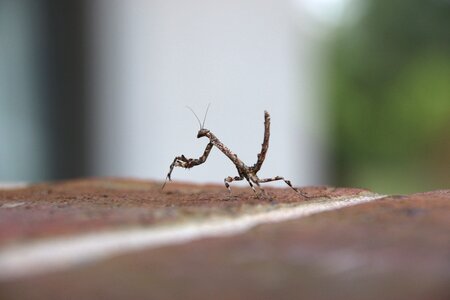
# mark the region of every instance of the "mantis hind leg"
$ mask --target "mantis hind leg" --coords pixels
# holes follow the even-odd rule
[[[233,177],[229,176],[224,179],[224,183],[229,192],[231,193],[231,189],[229,183],[233,182],[234,181],[239,181],[245,179],[241,176],[237,176]]]
[[[255,194],[257,195],[257,192],[254,186],[251,181],[247,178],[246,179],[247,181]]]
[[[291,188],[296,192],[301,195],[301,196],[306,198],[310,198],[310,197],[298,189],[292,186],[291,182],[283,177],[279,176],[274,176],[276,177],[262,179],[258,179],[258,183],[265,183],[275,181],[282,180]]]

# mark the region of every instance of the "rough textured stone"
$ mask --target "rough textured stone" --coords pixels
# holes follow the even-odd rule
[[[450,299],[450,189],[419,194],[391,196],[373,202],[322,213],[296,220],[259,226],[243,234],[227,237],[205,239],[179,245],[135,252],[73,269],[0,283],[0,299],[59,299],[63,298],[84,299],[143,299],[330,299]],[[269,196],[257,200],[248,189],[235,188],[233,197],[229,198],[225,187],[172,184],[162,192],[158,183],[116,180],[90,180],[37,186],[22,190],[0,191],[0,242],[6,245],[32,239],[140,224],[148,225],[188,218],[200,218],[213,214],[240,214],[257,205],[276,205],[306,201],[288,189],[269,189]],[[306,188],[311,195],[344,196],[367,194],[363,189]]]
[[[256,197],[250,188],[234,188],[231,196],[224,186],[210,185],[199,185],[171,183],[161,190],[162,183],[117,179],[92,179],[33,185],[27,188],[14,190],[0,190],[0,246],[9,243],[38,238],[128,226],[152,225],[156,223],[177,221],[184,218],[205,217],[215,214],[225,214],[230,215],[240,213],[257,205],[274,205],[307,201],[290,189],[266,189],[268,196]],[[303,189],[313,197],[327,196],[334,197],[345,195],[362,195],[370,192],[360,189],[321,187],[310,187]]]

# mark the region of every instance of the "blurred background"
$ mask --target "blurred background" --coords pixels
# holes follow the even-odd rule
[[[286,176],[298,186],[322,184],[368,188],[381,193],[405,193],[450,187],[450,2],[446,0],[232,0],[222,1],[200,0],[96,0],[92,1],[0,0],[0,182],[31,182],[91,176],[115,176],[163,180],[175,155],[199,157],[208,142],[196,139],[198,125],[187,104],[202,118],[209,102],[211,106],[205,125],[248,164],[254,164],[263,136],[263,111],[268,109],[273,120],[269,152],[259,177]],[[224,177],[237,173],[226,157],[215,148],[204,165],[189,170],[175,169],[172,178],[185,181],[221,183]]]

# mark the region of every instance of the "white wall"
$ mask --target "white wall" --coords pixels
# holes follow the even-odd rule
[[[91,172],[96,175],[130,176],[163,180],[174,157],[181,154],[191,157],[200,157],[208,141],[196,139],[198,124],[194,117],[184,106],[190,105],[202,119],[207,103],[212,103],[205,127],[211,130],[247,164],[254,164],[263,136],[263,111],[268,110],[272,117],[272,132],[267,159],[260,172],[260,177],[285,176],[299,186],[324,182],[323,153],[320,106],[314,84],[316,64],[314,50],[315,41],[309,34],[299,30],[298,7],[289,1],[271,0],[229,0],[225,1],[199,0],[163,0],[143,1],[98,0],[93,2],[92,24],[92,62],[91,94],[92,100],[91,131],[93,158]],[[190,170],[174,169],[173,179],[200,182],[223,182],[224,177],[236,174],[234,166],[215,148],[206,163]]]

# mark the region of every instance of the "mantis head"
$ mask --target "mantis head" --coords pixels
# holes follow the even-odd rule
[[[197,138],[205,137],[211,131],[209,130],[204,128],[204,125],[206,118],[210,105],[210,102],[207,107],[203,121],[203,123],[200,122],[200,120],[196,114],[193,110],[193,109],[188,106],[187,107],[194,115],[198,121],[200,128],[199,132],[198,130]]]

